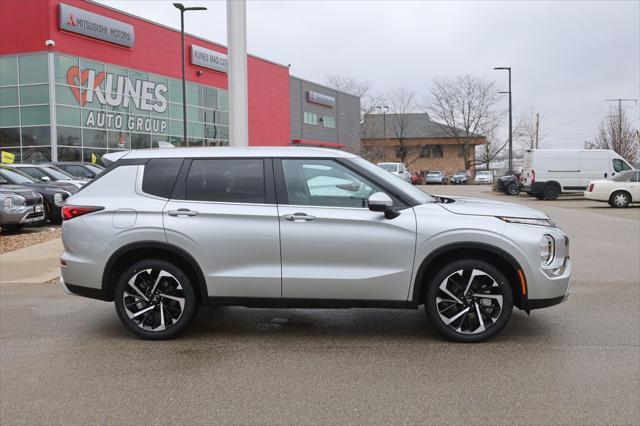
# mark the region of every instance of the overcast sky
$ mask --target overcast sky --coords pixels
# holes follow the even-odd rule
[[[433,77],[470,73],[487,76],[506,90],[507,76],[505,71],[492,71],[495,66],[512,66],[514,118],[531,109],[542,114],[542,133],[550,132],[544,141],[545,147],[581,148],[585,140],[592,139],[600,121],[614,104],[604,101],[611,98],[640,98],[640,0],[617,1],[264,1],[247,1],[247,32],[249,53],[286,65],[291,63],[291,75],[322,83],[330,73],[350,76],[373,83],[375,91],[384,93],[401,86],[417,92],[420,99],[427,94]],[[209,11],[186,13],[186,32],[226,45],[226,4],[223,0],[183,1],[188,6],[205,5]],[[104,4],[179,29],[179,13],[169,1],[103,1]],[[636,130],[640,125],[640,107],[632,102],[623,104]]]

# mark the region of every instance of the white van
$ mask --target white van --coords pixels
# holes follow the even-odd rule
[[[623,171],[633,169],[631,165],[613,150],[548,149],[525,150],[523,171],[521,176],[523,189],[528,194],[539,199],[552,200],[556,199],[560,193],[583,192],[590,180],[610,178]]]

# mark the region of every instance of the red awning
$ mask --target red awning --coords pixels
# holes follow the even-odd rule
[[[345,147],[347,145],[338,143],[325,141],[316,140],[292,139],[292,145],[309,146],[321,147],[336,148],[340,149]]]

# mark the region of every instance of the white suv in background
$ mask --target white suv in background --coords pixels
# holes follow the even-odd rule
[[[230,305],[289,308],[333,308],[374,307],[416,309],[423,304],[434,327],[444,335],[457,341],[478,342],[496,335],[506,324],[514,306],[527,311],[560,303],[569,295],[570,267],[568,237],[541,211],[513,204],[431,196],[361,158],[345,152],[313,148],[178,148],[170,150],[142,150],[107,155],[122,157],[68,200],[63,209],[62,285],[71,293],[114,302],[118,315],[128,329],[145,339],[160,339],[174,336],[188,326],[198,305]]]
[[[377,165],[392,174],[398,177],[407,182],[411,183],[411,173],[407,169],[403,163],[385,162],[379,163]]]

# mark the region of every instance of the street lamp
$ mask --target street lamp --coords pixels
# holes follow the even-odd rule
[[[506,92],[502,91],[498,93],[508,93],[509,97],[509,147],[508,151],[509,169],[509,174],[513,174],[513,157],[512,134],[512,100],[511,77],[511,67],[495,67],[494,70],[508,70],[508,91]]]
[[[188,147],[187,130],[187,111],[186,88],[185,65],[185,57],[184,26],[184,12],[189,11],[207,10],[207,7],[186,7],[180,3],[173,3],[174,7],[180,10],[181,14],[181,51],[182,73],[183,111],[183,143]]]
[[[384,105],[382,106],[376,106],[376,109],[379,109],[383,114],[383,140],[384,138],[383,147],[383,161],[386,161],[386,147],[388,143],[387,144],[386,134],[387,136],[386,127],[386,112],[388,112],[389,108],[388,106]]]

